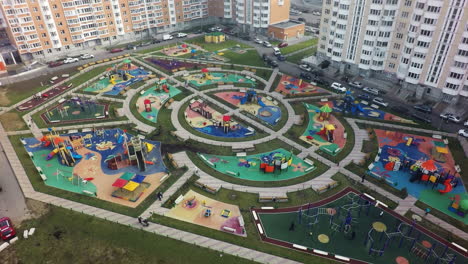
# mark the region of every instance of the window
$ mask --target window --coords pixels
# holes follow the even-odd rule
[[[392,53],[391,56],[392,59],[397,59],[398,55],[396,53]]]
[[[459,55],[463,56],[468,57],[468,51],[466,50],[459,50],[457,54],[458,55]]]
[[[403,34],[401,33],[397,33],[396,36],[397,39],[402,39],[403,38]]]
[[[395,64],[393,63],[389,63],[388,66],[389,68],[394,69],[395,68]]]
[[[404,5],[407,6],[411,6],[412,5],[412,1],[410,0],[406,0]]]
[[[393,47],[394,49],[399,50],[401,46],[400,44],[396,43],[395,43]]]
[[[57,12],[55,15],[56,18],[59,18],[60,16],[59,12],[58,14]]]
[[[421,47],[428,48],[430,44],[429,42],[419,41],[417,42],[417,46]]]
[[[405,11],[404,12],[403,11],[401,15],[403,18],[407,18],[409,16],[409,12]]]
[[[417,2],[416,7],[418,9],[424,9],[425,4],[420,2]]]
[[[466,37],[465,36],[462,40],[463,45],[464,44],[468,44],[468,38]]]
[[[418,68],[416,69],[421,69],[423,66],[423,64],[419,63],[412,62],[411,65],[411,67]]]
[[[409,63],[409,59],[407,58],[402,58],[402,63],[404,64],[408,64]]]
[[[415,79],[419,79],[420,74],[417,74],[410,72],[408,73],[408,77]]]
[[[432,33],[434,32],[426,30],[421,30],[421,33],[420,34],[424,36],[430,36],[428,37],[432,36]]]
[[[407,47],[406,48],[405,46],[404,53],[411,54],[412,49]]]
[[[420,15],[414,15],[413,19],[414,21],[419,22],[421,20],[422,16]]]
[[[441,7],[432,6],[428,6],[427,11],[430,12],[436,13],[440,13]]]
[[[454,64],[454,66],[462,69],[466,69],[468,64],[468,63],[458,62],[460,61],[455,61]]]
[[[437,19],[425,18],[424,21],[425,25],[426,24],[432,25],[435,24],[436,20]]]
[[[456,72],[451,72],[449,76],[449,77],[454,78],[460,80],[463,78],[463,74],[455,73]]]
[[[413,55],[414,57],[419,58],[425,58],[425,54],[417,52],[416,51]]]
[[[407,37],[407,43],[411,44],[414,43],[415,39],[416,38],[411,37]]]
[[[361,59],[360,62],[361,64],[368,65],[370,64],[370,61],[368,60]]]
[[[460,85],[457,85],[450,83],[447,82],[445,86],[447,88],[454,90],[458,90],[459,86]]]

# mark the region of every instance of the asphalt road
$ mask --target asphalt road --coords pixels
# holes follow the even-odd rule
[[[0,217],[6,216],[11,218],[15,222],[19,222],[24,219],[27,214],[28,210],[25,201],[25,199],[10,165],[6,157],[2,146],[0,144],[0,186],[2,187],[2,191],[0,193]]]

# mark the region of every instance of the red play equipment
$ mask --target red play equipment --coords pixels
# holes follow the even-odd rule
[[[451,183],[451,179],[446,179],[448,180],[445,180],[443,184],[446,187],[443,189],[437,191],[442,194],[447,193],[451,191],[452,191],[453,187]]]
[[[168,84],[164,84],[163,83],[162,88],[166,93],[170,93],[169,92],[167,85]]]
[[[323,138],[329,142],[333,142],[334,141],[334,137],[333,133],[335,128],[333,124],[327,124],[329,125],[325,125],[319,132],[316,132],[316,134],[322,136],[322,138]]]
[[[151,112],[151,101],[149,99],[145,99],[144,102],[145,111],[147,112]]]

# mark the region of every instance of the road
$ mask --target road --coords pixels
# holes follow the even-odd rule
[[[0,186],[2,187],[2,191],[0,193],[0,217],[5,216],[10,217],[16,224],[22,220],[27,216],[28,210],[25,201],[25,199],[16,178],[8,161],[5,155],[3,148],[0,143]]]

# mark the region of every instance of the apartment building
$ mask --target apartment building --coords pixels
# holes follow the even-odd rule
[[[341,72],[371,76],[391,81],[396,80],[404,89],[415,93],[417,98],[442,99],[447,102],[455,102],[468,97],[468,0],[324,0],[323,5],[318,53],[317,58],[330,60],[333,66],[339,68]]]
[[[160,33],[180,30],[201,22],[208,17],[208,0],[138,0],[134,1],[128,0],[0,0],[0,12],[3,16],[7,29],[7,33],[11,43],[25,59],[40,58],[49,58],[55,55],[68,54],[97,45],[110,45],[124,41],[153,36]]]

